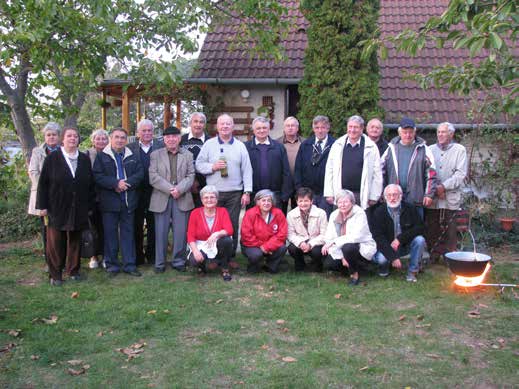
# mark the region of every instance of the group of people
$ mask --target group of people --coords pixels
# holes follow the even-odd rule
[[[441,123],[437,129],[437,143],[429,147],[417,134],[413,119],[403,118],[398,129],[398,135],[388,143],[384,138],[382,121],[370,119],[364,135],[364,119],[356,115],[348,119],[346,133],[336,140],[330,133],[330,120],[325,116],[316,116],[312,123],[313,134],[306,140],[300,136],[298,119],[289,116],[284,122],[283,136],[275,140],[270,136],[271,122],[259,116],[252,121],[253,139],[243,142],[233,136],[234,119],[225,113],[217,118],[215,137],[208,137],[205,114],[197,112],[191,116],[189,133],[183,135],[174,125],[164,130],[162,140],[154,139],[152,122],[146,119],[138,123],[136,140],[129,144],[126,130],[116,127],[109,133],[97,129],[91,136],[93,147],[85,154],[78,151],[79,134],[76,128],[61,129],[55,122],[44,127],[45,143],[33,151],[29,171],[33,183],[29,211],[41,217],[45,250],[51,285],[62,285],[63,268],[71,279],[79,279],[81,231],[89,226],[98,232],[97,253],[111,278],[121,271],[133,276],[141,276],[137,266],[146,262],[153,265],[156,273],[164,273],[167,263],[168,236],[171,228],[173,235],[170,267],[184,272],[188,263],[201,274],[220,268],[223,281],[231,281],[231,271],[239,267],[236,258],[237,244],[248,261],[247,270],[252,273],[263,271],[276,273],[287,250],[294,261],[295,271],[328,269],[348,273],[350,285],[359,285],[359,270],[369,263],[376,264],[380,276],[388,276],[391,268],[402,269],[402,256],[410,255],[406,279],[415,283],[417,274],[423,267],[423,254],[427,247],[433,260],[456,248],[455,215],[461,204],[461,188],[466,175],[467,165],[465,148],[453,140],[455,129],[450,123]],[[90,261],[90,267],[98,267],[97,256]],[[240,211],[246,209],[240,227]],[[122,265],[117,257],[121,248]]]

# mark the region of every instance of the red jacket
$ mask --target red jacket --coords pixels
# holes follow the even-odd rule
[[[216,210],[215,219],[211,230],[206,221],[203,207],[200,207],[193,210],[190,215],[187,232],[187,243],[198,241],[196,240],[206,241],[212,233],[223,229],[227,231],[228,236],[233,236],[233,227],[228,213],[226,209],[222,207],[217,207]]]
[[[258,206],[255,206],[246,212],[242,222],[241,231],[241,242],[244,246],[251,247],[258,247],[262,246],[267,251],[272,252],[284,245],[287,238],[288,231],[286,218],[280,209],[276,208],[271,208],[271,219],[268,224],[264,221]]]

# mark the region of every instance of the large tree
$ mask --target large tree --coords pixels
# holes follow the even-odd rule
[[[305,69],[304,76],[299,86],[301,108],[299,116],[306,131],[311,127],[311,119],[317,115],[327,115],[332,122],[332,131],[343,134],[348,116],[359,114],[368,117],[382,113],[379,107],[379,70],[376,54],[361,59],[362,50],[357,46],[359,41],[375,37],[380,4],[378,0],[365,0],[361,1],[351,0],[301,0],[301,8],[310,25],[307,31],[308,43],[304,58]]]
[[[214,17],[236,17],[244,20],[244,37],[251,33],[256,39],[255,51],[269,50],[276,57],[282,55],[275,43],[285,24],[281,19],[284,9],[277,1],[267,0],[140,0],[11,0],[0,1],[0,101],[8,104],[15,128],[25,154],[29,155],[35,143],[29,112],[38,112],[45,106],[44,117],[54,110],[55,117],[63,117],[66,124],[75,124],[86,93],[96,84],[96,79],[104,74],[108,60],[119,61],[138,67],[142,62],[151,62],[147,56],[149,50],[166,50],[176,57],[180,54],[197,51],[197,34],[205,28]],[[58,95],[46,96],[46,104],[41,104],[41,97],[49,92],[49,88]],[[164,65],[162,79],[168,78],[169,64]]]

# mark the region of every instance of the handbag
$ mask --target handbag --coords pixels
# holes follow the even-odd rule
[[[81,238],[81,252],[80,254],[81,258],[90,258],[96,255],[96,243],[97,239],[95,230],[92,226],[92,224],[89,217],[88,221],[89,227],[82,231]]]

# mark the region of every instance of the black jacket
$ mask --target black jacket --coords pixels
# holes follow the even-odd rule
[[[389,214],[386,203],[382,203],[375,208],[371,214],[369,220],[370,227],[373,237],[377,244],[377,249],[391,262],[398,258],[397,252],[395,252],[391,246],[391,243],[394,239],[394,225],[393,220]],[[415,207],[409,203],[401,202],[401,209],[400,218],[401,234],[396,237],[402,245],[409,244],[417,235],[423,235],[425,230],[423,222]]]
[[[46,209],[48,213],[49,225],[58,230],[78,231],[88,227],[88,212],[93,209],[95,200],[94,182],[92,172],[90,158],[80,151],[75,176],[73,176],[62,152],[59,150],[48,155],[43,165],[38,185],[36,209]]]
[[[335,138],[328,134],[327,142],[320,158],[315,164],[312,164],[312,157],[315,140],[315,135],[313,135],[307,139],[301,144],[296,157],[294,178],[295,188],[306,187],[311,188],[315,195],[321,195],[323,194],[326,165],[331,146],[335,142]]]
[[[283,145],[269,137],[270,144],[268,148],[267,158],[269,170],[269,185],[266,187],[260,187],[260,166],[261,162],[259,149],[256,144],[254,138],[244,143],[248,151],[253,171],[253,191],[256,192],[263,189],[269,189],[276,192],[281,192],[281,201],[288,201],[293,191],[293,182],[288,161],[286,150]]]

